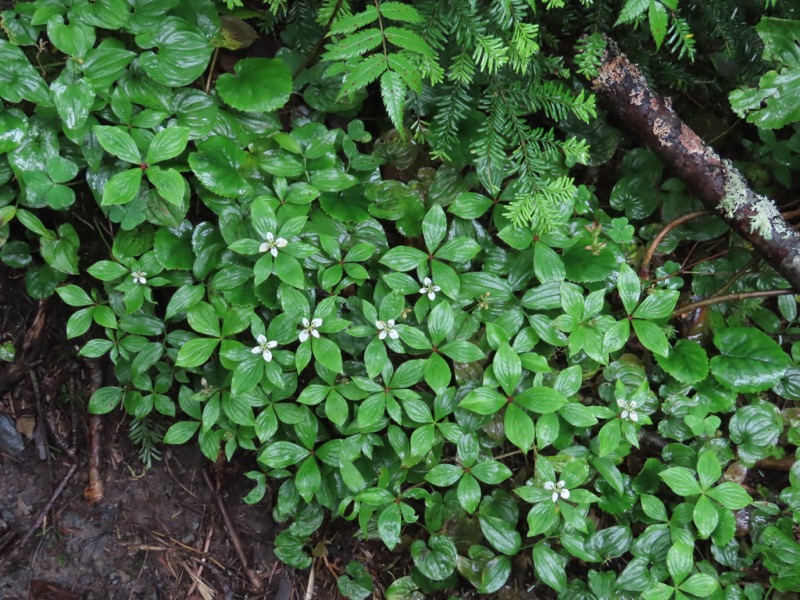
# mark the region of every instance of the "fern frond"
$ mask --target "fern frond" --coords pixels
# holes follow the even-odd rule
[[[333,44],[326,45],[326,52],[322,55],[322,60],[331,62],[350,59],[363,56],[381,45],[383,38],[380,29],[376,28],[368,28],[347,36],[341,40]]]
[[[615,23],[615,26],[620,24],[629,23],[642,19],[649,7],[650,0],[626,0],[626,1]]]
[[[684,54],[692,61],[694,61],[695,55],[695,43],[694,36],[688,23],[685,19],[679,17],[675,17],[668,33],[669,37],[667,40],[668,47],[673,54],[678,54],[678,58],[683,58]]]
[[[329,31],[330,36],[349,34],[378,20],[378,10],[373,6],[369,6],[362,12],[355,14],[348,14],[340,10]],[[325,19],[322,24],[327,23],[336,4],[328,11]],[[323,12],[321,8],[319,17],[323,19]]]
[[[401,137],[405,137],[405,130],[403,118],[407,89],[401,76],[393,71],[387,70],[381,77],[380,85],[383,102],[389,117],[396,130],[400,133]]]
[[[351,65],[348,65],[349,69],[346,73],[344,82],[339,94],[339,99],[348,96],[356,91],[365,87],[380,77],[388,67],[386,58],[381,54],[374,54],[364,59],[356,61]]]

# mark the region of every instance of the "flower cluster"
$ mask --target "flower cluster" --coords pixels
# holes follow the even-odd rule
[[[283,248],[288,245],[288,241],[282,237],[275,238],[273,232],[267,232],[266,239],[259,247],[259,252],[261,253],[270,252],[273,257],[277,257],[279,248]]]

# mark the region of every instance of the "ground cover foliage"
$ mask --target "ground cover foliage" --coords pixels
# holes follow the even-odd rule
[[[158,457],[159,444],[197,443],[210,460],[252,452],[258,460],[250,502],[274,496],[273,516],[289,525],[276,541],[276,555],[293,567],[307,568],[323,519],[354,520],[361,534],[409,557],[407,570],[388,582],[355,561],[339,579],[339,590],[349,598],[421,599],[468,582],[482,594],[529,588],[563,598],[765,598],[800,592],[800,470],[797,461],[800,377],[796,297],[750,297],[694,307],[693,299],[789,287],[716,217],[706,215],[671,230],[659,245],[648,278],[638,276],[645,249],[666,222],[701,207],[653,153],[630,144],[600,111],[588,86],[609,35],[617,35],[654,84],[668,90],[709,141],[726,144],[755,187],[779,199],[796,202],[799,132],[800,17],[788,2],[573,1],[375,2],[318,1],[215,4],[207,0],[36,0],[0,12],[0,261],[23,270],[33,299],[57,295],[75,310],[66,328],[84,356],[111,360],[117,380],[90,398],[91,412],[126,411],[146,462]]]

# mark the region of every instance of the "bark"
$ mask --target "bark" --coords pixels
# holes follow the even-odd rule
[[[598,75],[593,82],[593,88],[610,113],[616,117],[627,132],[639,138],[659,156],[687,185],[706,207],[727,222],[734,231],[752,243],[755,249],[791,284],[795,291],[800,292],[800,237],[782,217],[773,201],[752,191],[743,177],[731,164],[703,142],[700,137],[687,126],[672,109],[671,105],[649,87],[643,75],[610,41]]]

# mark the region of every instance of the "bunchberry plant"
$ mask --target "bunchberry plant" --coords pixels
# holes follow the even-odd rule
[[[740,168],[789,189],[798,169],[797,16],[787,2],[575,1],[265,1],[257,19],[236,0],[32,0],[0,12],[0,261],[25,271],[25,287],[34,299],[56,294],[75,310],[65,328],[84,357],[110,361],[116,378],[88,401],[92,413],[125,412],[148,458],[157,444],[196,443],[210,460],[255,456],[251,504],[272,494],[274,519],[287,525],[275,539],[275,555],[294,568],[306,568],[326,518],[408,557],[395,580],[375,581],[369,567],[350,561],[337,582],[341,593],[360,600],[382,590],[389,600],[418,600],[465,584],[486,595],[519,583],[562,598],[749,599],[799,592],[800,473],[797,461],[800,384],[797,304],[783,280],[711,214],[656,235],[698,204],[651,151],[630,146],[599,110],[585,79],[595,73],[610,33],[620,35],[652,80],[702,103],[728,94],[734,111],[771,135],[736,132],[759,154]],[[257,27],[281,49],[247,54]],[[789,471],[761,481],[759,469],[777,465]],[[763,62],[751,61],[755,36],[763,41]],[[760,292],[777,289],[781,297],[765,301]]]

